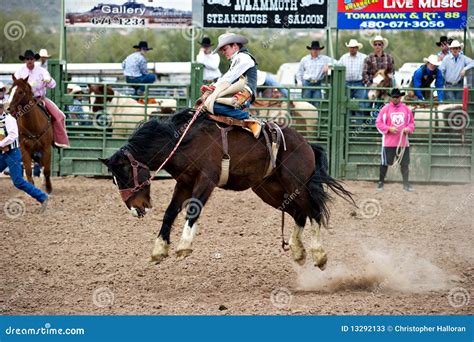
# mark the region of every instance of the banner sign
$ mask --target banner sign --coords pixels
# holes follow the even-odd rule
[[[204,0],[204,10],[203,27],[210,27],[256,28],[262,27],[271,28],[301,29],[302,28],[325,28],[327,25],[327,0]]]
[[[463,29],[466,27],[467,7],[468,0],[338,0],[338,22],[337,27],[340,29],[411,29]]]
[[[167,27],[171,28],[192,26],[192,2],[188,0],[135,0],[131,1],[123,0],[65,0],[65,25],[71,27],[136,27],[159,28]]]

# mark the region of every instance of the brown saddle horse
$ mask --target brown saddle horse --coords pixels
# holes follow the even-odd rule
[[[32,89],[28,82],[28,78],[24,79],[16,79],[13,74],[13,84],[10,90],[10,99],[7,111],[11,113],[17,120],[19,131],[19,140],[23,164],[28,181],[34,185],[34,181],[32,175],[32,159],[42,165],[45,178],[45,188],[47,193],[52,193],[52,185],[50,177],[51,173],[51,159],[53,139],[53,132],[50,115],[43,109],[42,109],[33,95]]]

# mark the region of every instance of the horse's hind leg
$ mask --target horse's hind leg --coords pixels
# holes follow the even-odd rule
[[[46,191],[49,195],[52,191],[52,185],[50,177],[51,173],[51,150],[47,151],[45,151],[43,156],[41,160],[41,165],[43,166],[44,170],[43,169],[45,180],[45,185]]]
[[[175,187],[172,199],[164,215],[163,222],[159,233],[154,246],[151,259],[157,263],[161,262],[164,258],[168,257],[169,248],[170,244],[170,234],[172,225],[180,211],[182,210],[182,206],[185,201],[191,197],[191,188],[184,185],[178,182]]]
[[[289,242],[289,246],[292,253],[293,260],[300,264],[304,264],[306,259],[306,252],[304,246],[302,242],[302,236],[306,220],[306,216],[300,214],[294,216],[295,220],[295,225],[292,231]]]
[[[196,181],[192,196],[187,203],[186,221],[181,238],[176,251],[178,259],[183,259],[192,253],[192,245],[194,238],[197,233],[197,226],[196,222],[200,215],[202,209],[206,203],[215,187],[215,183],[211,181],[205,176],[200,176]]]

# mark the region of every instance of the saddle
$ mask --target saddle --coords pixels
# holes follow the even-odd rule
[[[227,183],[229,175],[230,163],[231,158],[228,149],[228,141],[227,134],[236,126],[252,131],[255,137],[255,129],[259,130],[257,138],[258,140],[261,131],[263,134],[270,158],[269,164],[263,177],[264,178],[268,177],[276,167],[277,156],[281,143],[283,143],[284,150],[286,151],[286,144],[283,132],[279,126],[274,121],[261,121],[254,119],[239,120],[224,116],[214,115],[207,112],[207,118],[216,122],[217,127],[221,130],[221,135],[223,147],[223,155],[221,163],[221,172],[218,186],[221,187]],[[228,126],[226,127],[220,127],[217,123],[222,123]]]

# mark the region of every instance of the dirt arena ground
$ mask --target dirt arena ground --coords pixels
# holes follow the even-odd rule
[[[173,255],[158,266],[150,262],[151,250],[174,185],[174,180],[154,181],[152,187],[154,210],[143,219],[135,219],[127,212],[110,180],[79,177],[53,179],[54,192],[48,211],[42,215],[37,213],[38,205],[26,195],[15,190],[8,178],[0,178],[0,254],[0,309],[2,314],[218,314],[312,314],[316,315],[337,314],[363,315],[368,314],[474,314],[474,265],[472,216],[474,199],[474,188],[470,185],[417,185],[414,193],[403,193],[400,184],[388,184],[384,193],[376,193],[373,182],[347,182],[347,187],[355,194],[359,209],[354,208],[337,198],[331,205],[332,212],[329,230],[323,230],[324,245],[329,255],[329,262],[325,271],[313,268],[310,258],[302,268],[291,261],[289,253],[280,248],[280,212],[264,204],[252,191],[239,193],[216,190],[201,217],[193,254],[180,262]],[[179,215],[171,239],[176,247],[184,222],[184,215]],[[287,217],[287,236],[293,222]],[[305,243],[309,245],[309,237],[305,235]]]

